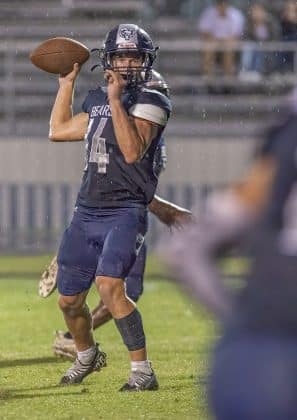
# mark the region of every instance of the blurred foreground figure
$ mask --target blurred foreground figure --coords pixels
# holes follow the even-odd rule
[[[210,202],[206,216],[199,219],[196,225],[192,224],[176,236],[176,241],[171,241],[166,258],[177,280],[194,296],[201,301],[219,317],[224,327],[224,333],[214,351],[210,380],[209,396],[211,408],[218,420],[292,420],[297,418],[297,257],[297,115],[292,112],[280,126],[271,130],[246,181],[227,192],[213,197]],[[249,240],[252,256],[252,264],[244,287],[238,295],[224,287],[216,268],[216,258],[224,250],[244,237]]]

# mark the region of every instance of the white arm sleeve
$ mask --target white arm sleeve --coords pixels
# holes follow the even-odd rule
[[[161,126],[165,126],[167,122],[167,116],[166,111],[158,106],[150,104],[143,104],[139,103],[134,105],[129,109],[129,114],[135,117],[141,118],[152,122],[157,124]]]

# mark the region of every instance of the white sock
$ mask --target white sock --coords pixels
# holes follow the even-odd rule
[[[149,360],[146,360],[142,361],[131,361],[131,371],[133,372],[137,371],[142,372],[147,374],[151,374],[152,372],[152,370],[151,365]]]
[[[84,351],[78,352],[77,351],[77,356],[80,362],[81,362],[84,364],[86,364],[90,363],[93,359],[95,355],[96,351],[96,347],[94,344],[93,346]]]

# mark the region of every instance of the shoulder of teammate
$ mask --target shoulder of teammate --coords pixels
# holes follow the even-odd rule
[[[106,95],[106,88],[99,86],[97,88],[89,90],[82,104],[82,111],[88,113],[89,113],[90,107],[92,107],[94,103],[95,98],[98,98],[98,95],[102,94]]]
[[[170,100],[164,95],[158,91],[142,88],[136,93],[135,100],[128,110],[130,115],[150,121],[164,127],[166,125],[171,113],[172,109]]]

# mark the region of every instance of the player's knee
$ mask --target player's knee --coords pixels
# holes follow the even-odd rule
[[[80,313],[84,305],[84,302],[78,297],[80,296],[60,296],[59,299],[58,303],[60,308],[62,312],[69,315],[70,316],[75,316],[79,313]]]
[[[107,277],[99,276],[101,277],[97,277],[96,282],[99,293],[104,303],[107,304],[107,302],[115,301],[119,299],[125,293],[123,281],[120,279],[111,278]]]

